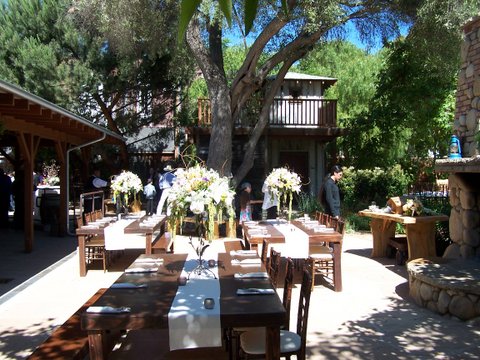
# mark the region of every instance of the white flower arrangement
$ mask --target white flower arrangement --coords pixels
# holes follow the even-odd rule
[[[127,205],[129,202],[129,197],[132,192],[135,200],[137,192],[143,191],[143,186],[141,181],[139,177],[135,174],[131,172],[123,170],[122,173],[113,178],[111,182],[111,188],[114,193],[114,201],[116,201],[118,195],[124,194],[125,200]]]
[[[230,187],[228,177],[222,177],[215,171],[207,168],[201,165],[197,165],[186,169],[179,168],[176,172],[176,178],[172,186],[167,202],[171,212],[171,225],[174,226],[177,222],[182,223],[184,218],[189,210],[200,218],[206,214],[207,218],[208,233],[212,236],[215,219],[221,220],[224,210],[228,215],[232,224],[234,216],[233,202],[235,193]]]
[[[301,180],[298,174],[292,171],[285,167],[273,169],[272,171],[267,177],[265,181],[268,191],[277,196],[279,200],[279,209],[282,209],[288,202],[288,217],[290,221],[292,208],[293,193],[299,193],[301,189]]]

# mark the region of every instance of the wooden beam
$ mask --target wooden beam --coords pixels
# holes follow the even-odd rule
[[[11,117],[4,117],[2,120],[5,126],[6,130],[17,132],[27,133],[28,132],[49,140],[54,140],[64,141],[73,144],[80,144],[91,139],[102,136],[100,132],[95,133],[83,132],[78,129],[74,129],[66,127],[64,128],[59,128],[58,125],[49,127],[45,124],[39,125],[35,122],[31,122],[23,120],[15,119]]]
[[[14,98],[13,94],[1,93],[0,94],[0,105],[6,105],[13,106],[14,104]]]

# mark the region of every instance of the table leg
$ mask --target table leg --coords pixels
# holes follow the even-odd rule
[[[341,262],[341,243],[333,243],[333,264],[334,268],[333,275],[334,291],[337,292],[341,292],[342,290],[342,283]]]
[[[395,235],[396,223],[392,221],[381,219],[372,218],[370,224],[373,238],[373,242],[372,257],[387,257],[388,240]]]
[[[103,335],[103,331],[89,331],[88,333],[89,349],[90,360],[103,360],[104,358],[104,351],[103,346],[104,342]]]
[[[85,248],[85,236],[81,235],[77,235],[78,241],[79,262],[80,276],[82,277],[86,276],[86,267]]]
[[[152,253],[152,233],[147,233],[146,236],[146,255],[151,255]]]
[[[279,327],[266,327],[266,339],[265,358],[268,360],[276,360],[280,359],[280,331]]]
[[[406,224],[405,226],[407,238],[409,258],[409,261],[417,258],[428,257],[436,257],[435,238],[435,222],[421,222],[413,224]]]

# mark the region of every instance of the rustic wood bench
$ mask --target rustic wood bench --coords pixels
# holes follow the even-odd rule
[[[28,358],[31,360],[60,359],[66,359],[83,360],[88,354],[89,349],[87,332],[81,329],[81,314],[98,299],[108,289],[101,288],[64,323],[55,329],[49,337],[41,344],[40,344]]]
[[[407,239],[406,235],[395,235],[395,236],[389,239],[388,244],[393,250],[393,252],[391,257],[395,257],[397,265],[404,265],[406,261],[408,258],[408,250]]]

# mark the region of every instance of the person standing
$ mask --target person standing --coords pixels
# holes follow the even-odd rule
[[[262,210],[266,210],[267,214],[267,219],[275,219],[277,218],[278,210],[277,212],[278,206],[278,196],[272,193],[269,189],[266,182],[265,181],[262,187],[262,191],[264,194],[264,198],[262,206]]]
[[[167,165],[164,169],[165,173],[160,176],[159,181],[159,187],[162,193],[158,204],[156,212],[158,215],[162,214],[163,208],[166,201],[170,192],[171,188],[176,177],[173,173],[173,169],[171,165]],[[170,215],[168,204],[167,205],[167,210],[165,214]]]
[[[154,213],[154,201],[156,193],[156,191],[155,187],[152,183],[152,178],[149,178],[147,184],[144,188],[144,193],[146,200],[147,205],[146,210],[146,215],[153,215]]]
[[[251,184],[247,182],[246,182],[241,185],[240,202],[240,223],[241,223],[245,221],[251,221],[252,219],[251,202],[251,195],[250,195],[252,188],[251,189]]]
[[[0,167],[0,228],[8,228],[9,219],[8,214],[9,209],[10,205],[10,197],[12,189],[12,185],[11,178],[5,174],[4,170]]]
[[[330,174],[325,179],[324,183],[323,183],[319,193],[321,203],[324,207],[325,213],[336,218],[340,218],[340,192],[337,184],[343,176],[343,171],[340,165],[334,165],[331,170]]]

